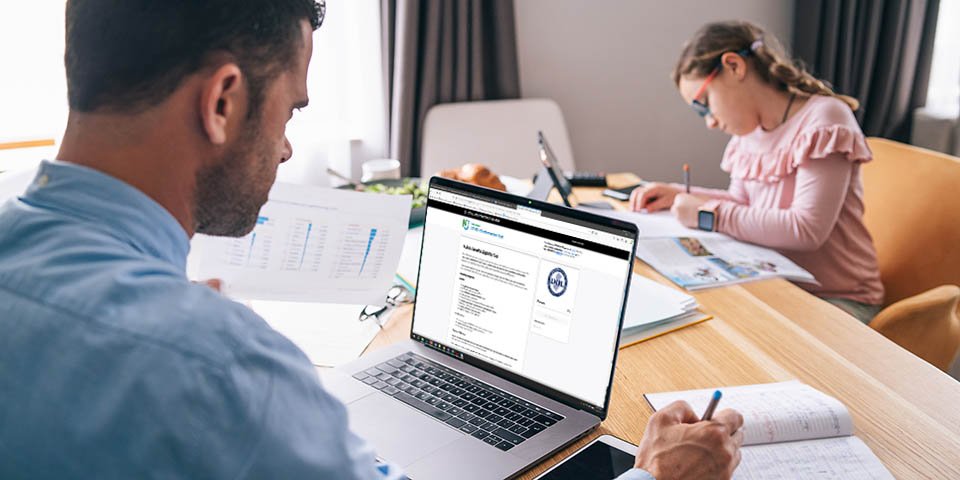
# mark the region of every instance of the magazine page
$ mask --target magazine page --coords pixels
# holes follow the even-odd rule
[[[785,257],[770,249],[740,242],[728,237],[673,237],[642,239],[638,240],[636,252],[639,257],[675,283],[690,290],[776,277],[797,281],[815,283],[815,277]]]

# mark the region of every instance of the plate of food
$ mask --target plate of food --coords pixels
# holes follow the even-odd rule
[[[376,193],[400,195],[412,195],[411,211],[408,227],[413,228],[423,224],[425,217],[425,213],[428,185],[428,180],[417,177],[407,177],[399,179],[386,179],[374,180],[357,184],[347,184],[337,188]]]

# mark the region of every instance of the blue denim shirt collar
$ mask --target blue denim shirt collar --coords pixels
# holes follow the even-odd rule
[[[189,238],[180,224],[165,208],[136,188],[118,179],[93,169],[67,162],[43,160],[40,165],[36,176],[20,200],[30,205],[61,212],[67,215],[84,219],[96,225],[102,225],[105,231],[143,253],[152,256],[185,272],[187,255],[190,247]]]

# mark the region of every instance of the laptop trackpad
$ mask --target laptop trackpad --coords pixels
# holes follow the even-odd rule
[[[463,434],[425,414],[381,393],[375,393],[348,405],[350,428],[361,437],[367,439],[374,447],[378,456],[401,466],[406,466],[425,456],[462,437]]]

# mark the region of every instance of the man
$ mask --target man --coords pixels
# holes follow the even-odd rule
[[[184,272],[189,239],[195,232],[240,237],[252,229],[280,164],[293,154],[283,129],[295,110],[307,106],[306,73],[312,50],[312,32],[322,21],[323,6],[308,0],[170,0],[69,0],[66,9],[66,63],[70,116],[57,161],[43,163],[26,193],[0,208],[0,478],[400,478],[396,467],[376,464],[372,449],[348,430],[344,406],[325,392],[306,356],[253,312],[206,287],[188,282]],[[720,412],[712,422],[699,422],[687,405],[677,403],[652,417],[637,457],[637,467],[624,478],[728,478],[739,461],[741,417],[732,411]]]

